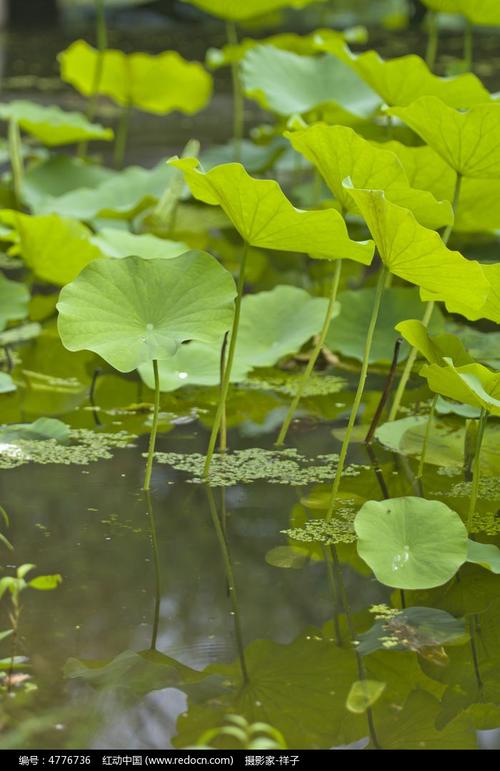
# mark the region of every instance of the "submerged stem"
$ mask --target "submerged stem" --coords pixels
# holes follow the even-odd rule
[[[150,518],[150,530],[155,578],[155,599],[154,608],[150,650],[156,650],[160,617],[161,591],[161,582],[160,565],[156,521],[151,496],[149,490],[145,490],[146,501],[148,509],[147,512]]]
[[[339,592],[337,584],[337,579],[333,562],[331,550],[325,545],[323,545],[322,550],[327,572],[328,582],[332,596],[333,606],[333,620],[336,642],[337,645],[342,646],[343,642],[342,637],[339,620],[340,607],[339,596]]]
[[[438,394],[436,394],[433,399],[431,406],[431,408],[426,426],[422,448],[416,478],[420,480],[423,476],[424,468],[428,445],[432,424],[434,417]]]
[[[236,61],[231,63],[232,84],[233,96],[233,125],[234,153],[234,162],[241,162],[242,141],[244,136],[244,95],[240,75],[240,69],[239,62]],[[228,20],[226,23],[226,34],[229,45],[238,45],[238,37],[236,25],[234,21]]]
[[[375,330],[378,317],[387,276],[387,269],[383,265],[377,283],[373,308],[368,328],[361,371],[359,381],[341,450],[337,467],[331,490],[328,510],[326,516],[326,520],[329,521],[333,514],[347,455],[352,433],[361,403],[368,373],[369,359]]]
[[[469,534],[472,528],[473,518],[476,507],[479,489],[480,477],[480,454],[488,416],[486,409],[481,408],[478,431],[477,432],[473,466],[473,476],[471,494],[468,513],[467,527]]]
[[[227,540],[219,518],[213,492],[210,486],[206,485],[206,489],[209,505],[210,512],[220,549],[224,565],[226,576],[233,612],[235,635],[242,675],[244,684],[248,683],[249,679],[246,661],[241,624],[241,617],[235,581],[233,564]]]
[[[160,400],[160,383],[158,367],[158,362],[155,358],[153,361],[153,365],[155,388],[155,395],[153,423],[150,435],[145,477],[143,488],[144,491],[149,491],[151,479],[155,448],[159,418]]]
[[[240,315],[241,311],[241,303],[244,289],[246,264],[248,253],[248,244],[244,242],[242,258],[239,274],[233,321],[231,332],[227,361],[225,368],[223,381],[216,413],[213,424],[206,457],[203,473],[204,479],[208,478],[209,471],[225,409],[229,387],[232,368],[236,346]]]
[[[310,357],[298,386],[297,392],[292,401],[280,430],[276,443],[277,447],[283,445],[292,420],[297,409],[308,381],[323,347],[333,316],[340,280],[342,268],[342,264],[341,260],[337,260],[331,286],[328,304],[322,328],[316,344]]]

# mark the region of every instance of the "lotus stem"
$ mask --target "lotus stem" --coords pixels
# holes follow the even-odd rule
[[[364,441],[367,445],[371,444],[381,417],[390,394],[396,371],[398,362],[400,349],[403,341],[402,338],[398,337],[395,342],[392,361],[383,391],[368,431]]]
[[[333,317],[342,269],[342,264],[341,260],[337,260],[334,273],[332,280],[328,304],[322,328],[320,334],[298,386],[297,392],[291,403],[279,433],[276,443],[277,447],[283,445],[292,420],[295,414],[303,394],[325,342],[326,337]]]
[[[466,23],[464,35],[464,63],[467,71],[470,72],[472,71],[473,63],[473,27],[471,20],[466,19]]]
[[[473,466],[473,474],[471,494],[469,505],[467,525],[468,533],[472,532],[473,518],[475,512],[479,490],[480,478],[481,474],[480,469],[480,456],[488,415],[487,411],[483,408],[481,410],[477,434]]]
[[[126,151],[128,138],[131,108],[131,105],[128,104],[122,107],[122,108],[115,140],[114,153],[113,161],[115,168],[120,169],[123,167]]]
[[[410,352],[393,400],[388,420],[393,421],[396,419],[403,396],[415,362],[418,354],[417,348],[413,347]],[[457,172],[453,197],[452,206],[455,215],[457,211],[460,197],[462,181],[462,175]],[[435,305],[434,301],[427,304],[422,320],[422,324],[427,328],[431,320]],[[442,238],[443,242],[446,246],[453,231],[454,221],[445,229]]]
[[[326,566],[328,582],[332,596],[333,608],[333,623],[335,634],[335,641],[338,646],[342,646],[343,643],[339,620],[340,607],[339,596],[339,590],[337,584],[337,577],[333,562],[331,550],[324,544],[322,547],[324,561]]]
[[[427,16],[427,22],[428,36],[425,60],[430,70],[433,71],[436,63],[439,40],[439,33],[437,12],[428,11]]]
[[[368,372],[370,352],[372,347],[373,339],[387,277],[387,270],[385,266],[382,266],[379,276],[376,288],[375,297],[365,343],[363,361],[359,381],[341,450],[337,467],[331,490],[329,504],[326,517],[327,522],[332,518],[339,490],[346,459],[352,433],[362,400]]]
[[[97,99],[102,78],[104,63],[104,54],[108,45],[108,37],[105,12],[105,0],[95,0],[96,24],[96,39],[98,52],[90,96],[87,103],[86,116],[90,121],[94,119],[97,106]],[[83,158],[87,154],[88,142],[81,142],[78,148],[77,154],[79,158]]]
[[[236,587],[233,565],[228,543],[223,530],[218,514],[213,492],[210,486],[205,485],[209,504],[209,508],[215,532],[217,537],[224,566],[233,612],[235,635],[243,681],[245,685],[249,682],[248,669],[247,667],[241,625],[241,616]]]
[[[233,98],[233,139],[235,144],[234,149],[234,162],[241,162],[242,143],[244,135],[244,94],[240,74],[240,69],[239,62],[236,61],[231,63],[232,84]],[[226,23],[226,33],[228,45],[238,46],[238,38],[236,22],[228,20]]]
[[[22,154],[21,138],[18,124],[14,119],[10,119],[8,125],[8,146],[12,177],[14,195],[16,208],[21,208],[22,196],[22,187],[24,172]]]
[[[424,437],[418,469],[416,477],[418,479],[422,479],[423,475],[429,439],[434,417],[438,394],[436,394],[432,401],[431,408],[426,426]]]
[[[153,361],[154,380],[155,386],[155,399],[154,406],[153,423],[150,435],[149,445],[144,483],[143,488],[144,491],[150,491],[150,486],[155,449],[159,418],[160,402],[160,381],[158,367],[158,362],[155,358]]]
[[[248,244],[244,241],[243,251],[238,280],[235,308],[227,358],[222,386],[220,390],[220,396],[209,441],[203,473],[204,478],[208,479],[209,471],[224,413],[225,410],[236,346],[241,310],[241,303],[244,289],[246,265],[248,254]]]
[[[150,648],[153,651],[157,649],[157,641],[159,628],[161,596],[161,579],[159,553],[158,543],[156,522],[152,500],[149,490],[145,490],[145,494],[150,525],[150,533],[152,549],[155,580],[155,598],[151,639]]]
[[[220,452],[225,452],[227,448],[227,425],[226,404],[224,403],[221,421],[219,446]],[[226,332],[222,344],[220,358],[220,384],[219,388],[220,392],[220,399],[222,396],[226,359],[226,355],[228,336],[228,332]]]

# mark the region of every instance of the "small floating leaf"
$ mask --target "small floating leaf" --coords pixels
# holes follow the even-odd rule
[[[357,714],[363,714],[370,707],[376,703],[386,688],[386,683],[373,680],[361,680],[353,682],[346,701],[346,707],[348,711]]]
[[[70,435],[70,427],[58,419],[50,418],[39,418],[31,424],[13,424],[6,426],[0,428],[0,442],[4,444],[10,444],[15,445],[19,440],[42,441],[50,439],[62,444],[66,443],[69,439]]]
[[[28,586],[34,589],[43,591],[47,591],[55,589],[62,581],[62,576],[59,574],[52,575],[48,575],[38,576],[28,582]]]
[[[369,501],[363,505],[356,517],[354,525],[358,538],[358,553],[371,568],[380,582],[392,587],[404,589],[424,589],[442,585],[456,574],[458,568],[467,560],[467,529],[457,513],[441,502],[414,497],[403,497],[381,501]]]
[[[270,565],[280,568],[297,569],[303,568],[308,558],[308,554],[298,547],[286,546],[278,546],[268,551],[265,557],[266,562]]]

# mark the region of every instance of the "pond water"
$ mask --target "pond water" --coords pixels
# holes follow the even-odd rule
[[[380,584],[357,553],[352,521],[360,501],[420,495],[443,502],[465,517],[471,488],[470,474],[462,470],[463,438],[458,417],[438,415],[436,435],[431,439],[423,479],[417,479],[418,454],[395,452],[377,441],[369,448],[359,440],[351,446],[338,517],[323,542],[313,541],[305,522],[320,521],[357,383],[357,363],[324,363],[318,379],[343,378],[305,399],[282,452],[273,445],[289,401],[281,370],[263,371],[231,391],[228,407],[230,457],[209,488],[200,482],[200,457],[206,450],[218,389],[188,388],[162,395],[160,429],[150,497],[141,491],[153,395],[135,375],[120,377],[107,368],[92,354],[68,354],[57,340],[49,307],[43,335],[17,348],[14,373],[19,390],[1,396],[0,424],[31,422],[42,416],[61,419],[75,432],[62,450],[52,443],[0,444],[1,504],[9,516],[8,538],[15,547],[6,567],[35,562],[37,573],[63,576],[56,591],[23,593],[16,654],[28,658],[17,665],[32,686],[0,707],[1,748],[145,748],[193,747],[233,713],[280,728],[289,748],[372,747],[407,749],[500,748],[498,643],[500,639],[498,576],[475,564],[466,564],[451,581],[434,589],[401,592]],[[132,123],[128,161],[149,166],[183,146],[187,136],[197,136],[207,147],[230,136],[229,79],[221,74],[213,104],[199,117],[156,119],[137,112]],[[74,29],[45,36],[35,63],[18,52],[32,48],[27,36],[6,38],[5,83],[9,97],[20,93],[75,108],[80,99],[53,84],[53,55],[76,37]],[[434,620],[416,632],[385,616],[385,642],[369,655],[360,655],[353,643],[388,606],[402,610],[414,606],[442,610],[463,621],[465,634],[453,644],[443,644]],[[497,433],[494,421],[473,532],[486,542],[500,544]],[[365,679],[384,683],[384,693],[369,709],[345,709],[352,682]],[[169,35],[151,36],[150,51],[175,46],[189,57],[201,56],[207,38],[184,39],[166,25]],[[369,377],[358,440],[364,437],[386,379],[383,367]],[[325,276],[322,267],[299,277],[303,261],[291,257],[282,273],[283,282],[319,286]],[[279,272],[272,258],[251,287],[256,290],[270,289]],[[405,403],[426,411],[429,397],[415,377]],[[137,42],[129,29],[116,34],[111,43],[132,49]],[[467,244],[474,256],[487,256],[491,242]],[[248,105],[248,123],[260,121],[261,111]],[[216,746],[235,745],[221,737]]]

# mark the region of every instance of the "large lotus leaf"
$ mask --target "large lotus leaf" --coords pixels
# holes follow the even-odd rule
[[[185,243],[167,240],[148,234],[136,235],[126,230],[111,228],[103,228],[91,239],[93,244],[105,255],[110,257],[119,258],[130,256],[137,256],[146,259],[169,259],[177,257],[186,252],[189,248]]]
[[[318,0],[248,0],[245,2],[240,2],[233,0],[182,0],[185,2],[222,19],[234,21],[244,21],[258,16],[265,15],[276,10],[287,7],[302,8]]]
[[[240,62],[247,52],[258,45],[270,46],[304,56],[309,56],[317,53],[318,49],[317,41],[318,35],[329,44],[331,40],[340,41],[347,41],[361,43],[367,42],[367,31],[365,27],[357,26],[340,31],[329,29],[320,29],[308,35],[300,35],[288,32],[276,34],[263,39],[245,38],[236,44],[227,44],[221,49],[211,48],[207,51],[206,62],[211,69],[217,69],[221,67]]]
[[[437,364],[426,364],[419,373],[426,378],[430,389],[434,392],[459,402],[482,408],[493,415],[500,416],[500,373],[495,373],[483,365],[475,363],[462,366],[454,366],[450,360],[444,366]]]
[[[49,147],[93,140],[104,140],[109,141],[113,139],[113,131],[98,124],[94,124],[87,120],[82,114],[74,112],[66,112],[55,106],[47,107],[23,100],[16,100],[0,106],[0,120],[14,120],[21,129]]]
[[[287,51],[281,50],[271,45],[260,45],[248,50],[242,61],[242,80],[247,96],[256,100],[264,108],[283,116],[289,116],[296,113],[303,113],[325,103],[335,102],[358,117],[366,117],[372,114],[379,105],[379,98],[356,74],[352,69],[337,58],[327,55],[316,57],[303,56]]]
[[[241,715],[251,723],[264,721],[283,733],[288,747],[302,747],[325,748],[352,741],[363,735],[366,723],[362,716],[354,716],[345,710],[345,704],[352,682],[358,679],[354,653],[346,648],[339,648],[316,633],[302,635],[290,644],[282,645],[270,640],[256,640],[246,648],[245,655],[249,675],[248,683],[242,684],[239,663],[209,665],[204,671],[206,675],[220,675],[229,686],[217,698],[201,702],[195,698],[189,700],[187,711],[179,717],[174,743],[176,747],[193,746],[197,739],[207,728],[219,724],[228,713]],[[235,739],[231,746],[240,746]]]
[[[423,0],[424,4],[429,8],[434,11],[446,13],[458,13],[462,15],[474,24],[491,26],[500,25],[500,8],[497,0]]]
[[[304,211],[295,208],[286,197],[277,182],[273,180],[258,180],[251,177],[240,163],[232,163],[218,166],[205,173],[197,168],[198,160],[194,158],[171,159],[170,164],[183,170],[186,181],[194,197],[208,204],[221,206],[246,243],[252,246],[279,250],[303,252],[318,258],[331,259],[351,259],[366,264],[371,262],[373,255],[373,242],[354,242],[349,238],[344,220],[336,210]]]
[[[426,301],[431,301],[444,299],[447,310],[451,313],[458,313],[473,321],[484,318],[500,324],[500,264],[486,264],[480,263],[484,278],[489,283],[489,290],[483,304],[479,308],[474,304],[475,298],[474,293],[465,293],[462,297],[454,296],[450,298],[443,298],[440,293],[426,290],[422,290],[421,295],[422,299]]]
[[[382,260],[390,272],[420,287],[435,294],[435,299],[463,302],[463,297],[466,293],[470,305],[478,309],[483,306],[490,288],[479,263],[465,259],[459,252],[448,250],[437,233],[420,225],[411,211],[388,201],[382,190],[363,190],[353,188],[349,180],[343,183],[353,197],[367,224]]]
[[[119,371],[127,372],[155,359],[160,360],[173,356],[182,342],[189,340],[211,343],[218,342],[231,325],[235,287],[232,277],[210,254],[192,251],[171,260],[147,260],[137,257],[130,257],[119,260],[102,260],[88,266],[77,279],[63,289],[57,306],[59,313],[58,327],[62,342],[71,351],[90,350],[98,354]]]
[[[55,214],[43,216],[30,216],[16,213],[14,221],[19,235],[19,251],[24,261],[40,279],[61,286],[73,280],[87,264],[101,256],[100,252],[90,241],[91,231],[78,221],[61,217]]]
[[[68,49],[60,54],[61,70],[61,77],[86,96],[93,95],[95,86],[95,78],[94,74],[100,58],[102,71],[99,83],[98,93],[108,96],[120,105],[136,107],[147,112],[163,114],[176,110],[189,114],[193,114],[204,108],[210,99],[212,92],[212,78],[199,63],[186,61],[175,51],[168,51],[154,56],[144,53],[127,54],[117,50],[107,50],[102,54],[82,40],[77,40]]]
[[[401,162],[392,152],[376,147],[361,137],[349,127],[317,124],[302,130],[286,134],[295,149],[307,158],[317,168],[332,191],[344,211],[357,211],[354,200],[342,183],[348,176],[356,188],[374,189],[383,190],[387,200],[411,210],[421,224],[434,229],[453,222],[453,212],[449,201],[438,202],[431,193],[411,187]]]
[[[28,313],[28,307],[30,299],[30,293],[27,287],[20,282],[8,280],[3,274],[0,274],[0,331],[4,330],[8,321],[18,320],[26,317]]]
[[[232,382],[242,381],[252,368],[272,366],[285,356],[297,352],[307,340],[320,331],[328,302],[326,298],[312,297],[305,290],[290,286],[277,286],[273,290],[243,297],[234,364],[231,375]],[[213,347],[195,343],[182,346],[172,358],[160,363],[160,382],[163,391],[170,391],[186,385],[217,385],[220,381],[220,355],[222,339]],[[149,388],[154,384],[150,367],[142,367],[139,372]]]
[[[326,340],[326,344],[328,348],[345,356],[363,361],[365,342],[375,295],[374,287],[343,291],[339,295],[341,310],[339,317],[332,322]],[[370,363],[378,362],[388,364],[392,361],[395,342],[398,336],[395,330],[396,324],[409,315],[423,315],[422,306],[417,288],[392,287],[384,291],[384,297],[379,316],[369,359]],[[443,317],[438,311],[431,322],[433,331],[438,332],[443,326]],[[400,350],[399,361],[403,361],[407,357],[409,349],[405,344]]]
[[[437,152],[455,171],[463,176],[479,179],[498,178],[500,174],[500,103],[480,104],[472,107],[466,112],[461,112],[450,107],[441,100],[433,96],[423,96],[408,106],[393,108],[389,111],[391,115],[397,116],[421,136],[423,140]]]
[[[173,172],[166,163],[162,162],[152,169],[131,166],[110,178],[105,179],[94,188],[83,187],[59,196],[48,196],[42,199],[36,204],[35,213],[40,214],[57,213],[61,215],[84,220],[91,220],[97,217],[106,218],[132,219],[144,209],[156,203],[172,180]]]
[[[336,44],[336,54],[353,68],[356,73],[374,90],[387,105],[409,105],[420,97],[433,95],[452,107],[465,108],[491,100],[490,94],[475,75],[468,73],[453,77],[439,77],[431,73],[424,60],[418,56],[411,54],[384,61],[374,49],[355,56],[345,44],[342,49]]]
[[[401,335],[411,346],[416,348],[425,357],[429,363],[444,365],[446,357],[450,359],[458,366],[473,363],[473,359],[466,351],[461,341],[457,336],[450,334],[444,334],[431,336],[428,330],[420,320],[406,320],[396,325],[396,329]]]
[[[425,457],[426,463],[441,467],[453,468],[459,470],[463,468],[464,456],[464,446],[466,434],[464,425],[459,426],[446,424],[441,420],[434,420],[428,437]],[[420,456],[423,448],[428,422],[428,416],[413,416],[384,424],[376,430],[376,437],[384,446],[393,451],[401,454],[413,456]],[[481,453],[481,473],[487,476],[498,476],[500,471],[500,454],[499,427],[493,423],[486,426]]]
[[[442,502],[409,496],[400,498],[366,502],[356,516],[354,525],[358,538],[358,553],[371,568],[379,581],[388,586],[404,589],[424,589],[442,585],[452,578],[467,558],[467,530],[458,514]]]

